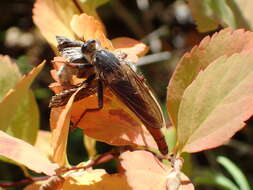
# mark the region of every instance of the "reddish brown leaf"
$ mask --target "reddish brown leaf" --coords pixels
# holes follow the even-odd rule
[[[179,62],[177,67],[171,79],[168,87],[167,98],[167,107],[171,121],[172,121],[174,126],[177,126],[178,112],[179,106],[181,102],[183,94],[185,90],[192,82],[196,77],[200,71],[205,69],[209,64],[221,56],[225,55],[229,56],[235,53],[251,50],[253,47],[253,32],[245,32],[244,30],[240,30],[232,31],[231,29],[227,28],[215,34],[211,38],[207,37],[203,39],[199,46],[193,48],[190,53],[186,53]]]

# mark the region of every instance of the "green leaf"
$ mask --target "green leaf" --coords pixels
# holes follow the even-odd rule
[[[17,64],[22,74],[26,74],[30,71],[32,70],[33,66],[30,64],[29,63],[28,57],[24,55],[23,56],[19,56],[17,60]]]
[[[166,142],[169,148],[169,150],[173,150],[174,147],[176,143],[176,130],[174,126],[172,126],[168,128],[162,128],[162,131],[165,137]]]
[[[44,64],[43,62],[42,64],[32,70],[29,74],[25,76],[19,81],[17,83],[15,87],[10,89],[4,97],[0,103],[0,110],[5,110],[0,112],[0,129],[7,132],[12,135],[19,138],[23,139],[32,144],[35,142],[37,132],[39,125],[39,114],[37,105],[34,97],[30,89],[29,89],[31,84],[37,75],[41,70]]]
[[[251,0],[243,0],[239,1],[233,0],[188,0],[192,13],[193,17],[196,21],[197,27],[200,32],[206,32],[211,31],[217,29],[220,25],[224,26],[228,26],[234,29],[239,28],[252,29],[253,22],[251,20],[253,14],[252,12],[253,4]]]
[[[185,91],[180,105],[178,117],[177,142],[177,148],[178,153],[183,152],[195,152],[216,147],[221,145],[228,141],[236,132],[245,126],[244,122],[252,116],[253,112],[253,88],[252,84],[253,78],[253,52],[244,53],[239,54],[235,54],[227,58],[226,56],[220,58],[212,63],[203,71],[197,77]]]
[[[16,137],[32,144],[34,144],[36,140],[37,134],[39,127],[39,110],[37,105],[36,100],[31,90],[29,90],[29,92],[25,95],[17,108],[13,114],[14,114],[14,116],[9,126],[6,131],[6,132],[12,136]]]
[[[228,178],[221,174],[214,172],[213,172],[209,170],[198,170],[198,173],[196,178],[195,176],[194,183],[197,185],[205,185],[221,187],[225,190],[239,190],[239,188]]]
[[[240,188],[238,189],[243,190],[249,190],[251,189],[248,182],[246,177],[238,167],[232,162],[227,158],[222,156],[219,156],[217,159],[217,160],[231,175]]]
[[[98,7],[103,5],[104,4],[109,2],[111,0],[79,0],[80,3],[88,7],[89,7],[90,10],[94,10]]]
[[[247,51],[253,48],[253,32],[246,32],[242,30],[238,30],[234,31],[230,29],[225,29],[215,34],[210,38],[209,36],[203,39],[199,45],[194,47],[191,52],[187,53],[183,56],[179,62],[177,67],[169,83],[167,95],[167,109],[171,120],[173,125],[177,128],[178,118],[178,112],[182,97],[185,90],[192,82],[196,77],[200,71],[204,70],[208,65],[221,56],[225,55],[229,56],[235,53],[239,53],[243,51]]]
[[[20,80],[21,76],[21,75],[16,64],[12,63],[11,59],[7,56],[4,56],[0,55],[0,92],[0,101],[2,100],[5,95],[9,90],[9,89],[14,88],[18,81]]]
[[[92,16],[98,19],[99,21],[99,18],[97,14],[96,9],[97,8],[110,1],[111,0],[79,0],[77,1],[79,5],[82,10],[82,12],[88,14],[86,15]]]

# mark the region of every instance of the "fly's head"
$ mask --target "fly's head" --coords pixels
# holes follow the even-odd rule
[[[96,50],[100,49],[100,45],[98,41],[94,40],[87,40],[81,47],[81,49],[82,53],[86,55],[86,56],[90,62],[91,64],[92,62],[92,58],[94,54],[96,51]]]

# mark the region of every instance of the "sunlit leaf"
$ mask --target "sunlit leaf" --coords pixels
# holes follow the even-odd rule
[[[237,18],[238,22],[237,22],[239,26],[237,27],[244,28],[242,27],[247,28],[251,30],[253,29],[253,23],[252,19],[253,13],[252,11],[253,7],[253,2],[250,0],[241,0],[239,1],[233,0],[229,1],[226,1],[228,5],[231,9],[232,10],[234,15],[235,15],[235,18]]]
[[[176,131],[175,127],[171,126],[172,127],[166,128],[161,129],[163,130],[163,133],[165,136],[166,143],[168,144],[169,150],[173,150],[174,146],[175,148],[176,140]]]
[[[23,139],[31,143],[35,142],[36,137],[39,124],[39,117],[37,105],[34,97],[32,93],[29,88],[31,84],[43,67],[44,63],[42,63],[31,71],[31,72],[26,75],[16,84],[15,88],[9,90],[9,92],[5,96],[0,103],[0,109],[5,111],[0,112],[0,126],[2,130],[6,131],[10,134]]]
[[[230,29],[225,29],[211,37],[207,37],[203,39],[199,46],[193,48],[190,53],[186,53],[179,62],[177,67],[171,79],[168,87],[167,98],[167,107],[171,121],[173,122],[173,125],[177,127],[178,111],[179,107],[184,91],[192,82],[201,70],[203,70],[212,62],[219,57],[225,55],[229,56],[236,53],[253,49],[253,33],[240,30],[233,31]]]
[[[240,129],[245,126],[244,122],[252,116],[253,112],[253,90],[252,86],[253,74],[253,53],[245,53],[236,54],[228,58],[224,56],[218,59],[211,64],[202,72],[201,72],[188,88],[184,92],[181,104],[179,109],[177,135],[177,152],[195,152],[219,146],[226,142]]]
[[[79,9],[75,5],[74,1],[58,0],[36,0],[33,11],[33,20],[36,25],[40,30],[42,34],[50,44],[54,47],[56,47],[56,40],[54,36],[59,35],[74,39],[74,34],[70,27],[70,22],[72,18],[73,15],[81,13]]]
[[[51,142],[53,150],[52,160],[57,163],[61,166],[64,166],[66,163],[66,152],[67,142],[69,130],[70,119],[72,108],[72,106],[75,96],[78,92],[77,90],[70,98],[67,104],[64,108],[64,109],[60,107],[58,108],[53,108],[51,111],[51,115],[53,115],[57,114],[57,116],[51,117],[50,120],[50,124],[52,132],[52,140]]]
[[[217,29],[219,25],[225,26],[229,26],[235,29],[236,27],[236,19],[234,16],[232,11],[227,4],[225,0],[188,0],[192,13],[193,17],[196,21],[197,27],[200,32],[206,32]]]
[[[78,2],[80,6],[84,13],[97,17],[96,10],[97,7],[101,6],[106,3],[110,1],[111,0],[79,0],[76,2]]]
[[[65,175],[65,180],[61,189],[64,190],[103,190],[101,189],[110,190],[129,190],[131,189],[127,184],[125,176],[124,176],[120,174],[114,174],[110,175],[105,172],[105,170],[101,169],[91,170],[93,169],[89,169],[87,170],[75,171],[71,171],[66,174]],[[26,187],[25,190],[39,190],[39,186],[44,183],[46,183],[46,181],[40,181]]]
[[[86,135],[84,135],[83,138],[84,144],[87,151],[90,159],[94,157],[96,154],[96,140]]]
[[[9,89],[14,88],[18,81],[20,80],[21,76],[21,75],[16,64],[14,64],[8,56],[4,56],[0,55],[0,87],[1,85],[0,92],[0,102],[2,99],[9,90]]]
[[[112,38],[112,43],[114,48],[119,52],[123,52],[126,53],[127,57],[126,59],[133,61],[135,64],[137,61],[139,56],[142,56],[146,54],[148,50],[148,47],[143,43],[133,39],[126,37],[121,37],[113,39]]]
[[[153,138],[140,121],[133,112],[130,111],[127,106],[118,99],[115,95],[111,93],[109,89],[105,89],[104,98],[104,108],[96,112],[88,112],[82,119],[78,125],[80,128],[84,129],[85,134],[95,139],[109,144],[116,145],[133,145],[144,146],[152,148],[157,149],[157,146]],[[93,95],[89,97],[75,103],[74,102],[71,120],[74,124],[78,120],[85,109],[90,108],[97,108],[98,104],[97,95]]]
[[[132,152],[128,151],[123,153],[120,157],[121,161],[121,164],[125,171],[125,176],[126,174],[128,184],[130,185],[133,190],[147,189],[166,190],[173,184],[168,184],[168,180],[172,179],[171,183],[175,182],[177,180],[175,175],[174,181],[171,175],[173,171],[171,167],[165,165],[158,160],[152,153],[145,151],[136,151]],[[180,173],[179,182],[179,190],[193,190],[194,188],[188,178],[182,173]]]
[[[110,175],[105,172],[105,170],[101,169],[95,169],[97,170],[92,170],[82,171],[75,173],[74,173],[67,178],[66,181],[63,186],[63,190],[73,189],[74,190],[81,190],[85,189],[86,190],[98,190],[105,189],[116,190],[120,189],[125,190],[130,190],[130,188],[128,185],[124,176],[117,174]]]
[[[52,175],[55,174],[55,169],[59,168],[56,164],[52,164],[47,158],[45,155],[44,155],[37,149],[31,145],[19,139],[12,137],[5,133],[1,131],[0,132],[0,155],[19,163],[38,173],[43,173],[48,175]]]
[[[50,144],[51,140],[51,136],[52,136],[51,132],[42,130],[39,130],[37,137],[36,142],[34,146],[46,155],[47,155],[48,159],[52,154],[52,146]]]
[[[27,92],[19,103],[18,107],[16,107],[15,111],[12,111],[12,115],[8,118],[12,118],[8,127],[5,131],[6,132],[12,136],[19,138],[28,142],[32,144],[34,144],[37,136],[37,134],[39,127],[39,111],[37,103],[33,93],[30,89]]]
[[[104,48],[113,49],[111,42],[106,37],[105,30],[103,24],[97,19],[84,13],[80,15],[74,15],[71,21],[71,27],[72,29],[79,38],[83,40],[98,39]]]
[[[232,0],[226,1],[228,0],[188,0],[192,13],[193,17],[196,21],[197,27],[200,32],[206,32],[217,29],[220,25],[224,26],[228,26],[235,29],[239,28],[252,29],[252,23],[251,19],[253,15],[252,12],[253,4],[251,0],[244,0],[240,1]]]

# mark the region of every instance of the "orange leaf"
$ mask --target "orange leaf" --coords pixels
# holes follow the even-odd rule
[[[47,175],[54,175],[55,171],[58,167],[57,165],[50,162],[45,155],[44,155],[37,149],[31,145],[19,139],[12,137],[5,133],[1,131],[0,132],[0,144],[1,146],[0,151],[0,155],[4,156],[19,163],[24,165],[30,169],[38,173],[43,173]]]
[[[74,101],[75,95],[79,92],[80,88],[71,96],[67,104],[64,108],[61,107],[57,108],[53,108],[51,111],[51,115],[55,115],[52,117],[50,117],[50,122],[52,133],[52,138],[53,154],[52,158],[54,162],[58,163],[60,166],[64,166],[66,161],[66,149],[68,136],[70,119],[72,109],[72,105]]]
[[[157,190],[162,190],[173,189],[174,185],[173,183],[177,182],[180,190],[193,190],[194,188],[188,178],[182,173],[179,174],[179,176],[173,176],[176,172],[170,167],[165,165],[156,158],[152,153],[145,151],[134,151],[132,152],[128,151],[121,154],[120,158],[122,159],[121,162],[122,167],[125,169],[125,174],[127,178],[127,181],[133,190],[137,190],[141,189],[150,190],[156,189]]]
[[[113,46],[116,50],[115,51],[123,52],[127,54],[127,58],[135,63],[137,62],[138,58],[139,57],[145,55],[148,51],[148,47],[143,43],[138,41],[131,38],[125,37],[118,37],[120,38],[116,38],[111,41],[113,45]]]
[[[113,49],[111,42],[106,38],[103,25],[102,24],[100,21],[91,16],[88,16],[88,15],[84,13],[80,15],[74,15],[71,21],[71,27],[72,29],[79,38],[85,41],[87,40],[94,39],[98,39],[103,47],[109,49]]]
[[[73,1],[60,0],[54,1],[56,0],[37,0],[34,5],[33,14],[33,20],[34,22],[40,30],[42,34],[50,44],[54,47],[56,47],[56,40],[54,36],[59,35],[74,39],[74,34],[70,27],[70,22],[74,14],[78,14],[80,13]]]
[[[186,53],[179,62],[177,67],[171,79],[168,87],[167,96],[167,107],[171,121],[172,121],[174,126],[177,126],[178,112],[182,97],[185,90],[192,82],[196,77],[200,71],[205,69],[209,64],[221,56],[225,55],[229,56],[235,53],[239,53],[243,51],[247,51],[253,48],[253,32],[246,32],[243,30],[238,30],[234,31],[228,28],[214,34],[211,38],[207,37],[203,39],[199,46],[195,46],[190,53]]]
[[[104,108],[96,112],[89,112],[83,117],[78,126],[84,129],[85,134],[100,141],[106,142],[106,143],[114,145],[133,145],[146,146],[152,148],[158,148],[153,138],[140,121],[121,101],[106,88],[104,95]],[[71,120],[75,123],[86,108],[97,108],[98,104],[97,96],[94,95],[77,102],[73,106],[73,110]]]

